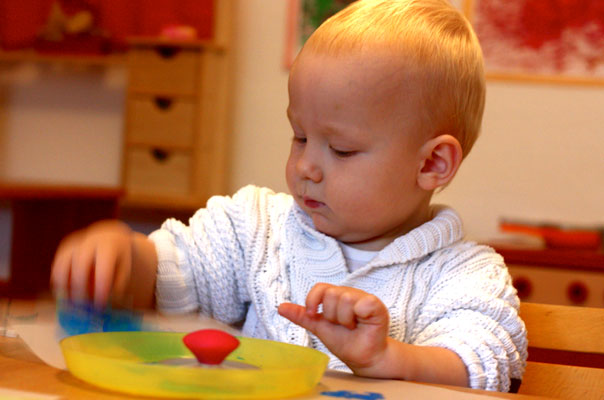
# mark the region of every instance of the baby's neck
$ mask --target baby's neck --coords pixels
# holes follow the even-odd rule
[[[349,272],[353,272],[361,268],[371,261],[378,253],[378,251],[374,251],[362,250],[357,249],[344,243],[339,243],[348,268]]]
[[[427,204],[418,208],[407,220],[390,231],[363,241],[355,242],[347,242],[343,243],[355,249],[366,251],[379,251],[386,247],[395,240],[429,221],[434,217],[433,213],[434,211],[428,202]]]

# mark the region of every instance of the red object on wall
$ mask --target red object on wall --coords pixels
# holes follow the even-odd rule
[[[187,25],[193,27],[197,32],[197,39],[211,39],[213,32],[213,0],[105,0],[101,2],[99,26],[110,35],[111,42],[116,48],[124,47],[129,36],[158,36],[163,28],[168,25]]]
[[[47,20],[53,3],[58,2],[64,12],[68,15],[77,11],[79,6],[88,6],[95,10],[95,30],[101,33],[103,38],[108,39],[113,50],[123,50],[126,46],[127,38],[133,36],[158,36],[163,28],[169,25],[185,25],[196,29],[198,39],[212,39],[213,30],[214,0],[77,0],[1,0],[0,5],[0,47],[7,50],[31,47],[35,44]]]
[[[99,11],[99,25],[101,29],[109,34],[109,39],[113,48],[119,50],[126,48],[126,40],[128,36],[132,36],[138,34],[138,24],[139,18],[138,1],[110,0],[104,0]]]
[[[32,46],[45,23],[47,17],[50,11],[53,0],[2,0],[0,3],[0,48],[9,50]]]
[[[100,7],[99,27],[107,32],[114,47],[119,48],[125,47],[127,38],[133,36],[158,36],[163,28],[168,25],[187,25],[192,27],[196,30],[198,39],[211,39],[213,32],[213,0],[104,0]]]
[[[212,35],[213,23],[213,0],[153,0],[152,6],[141,6],[144,4],[151,4],[150,0],[138,0],[141,5],[139,10],[140,18],[140,31],[137,33],[144,36],[149,36],[158,35],[162,28],[167,25],[187,25],[196,29],[198,38],[203,39],[210,39]]]

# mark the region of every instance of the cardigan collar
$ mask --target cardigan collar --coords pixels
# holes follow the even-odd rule
[[[379,252],[375,259],[367,265],[374,267],[403,263],[422,258],[435,251],[446,247],[463,239],[464,234],[462,221],[458,214],[450,207],[435,204],[432,208],[433,219],[412,230],[404,235],[399,237]],[[294,202],[293,212],[303,231],[309,248],[326,250],[330,248],[336,248],[341,252],[337,240],[316,230],[313,224],[311,217],[307,214]]]
[[[378,254],[370,263],[352,273],[348,273],[340,246],[336,239],[317,231],[314,227],[311,218],[293,201],[293,206],[287,218],[292,222],[286,224],[292,230],[286,229],[286,235],[291,235],[291,244],[296,249],[292,254],[297,254],[298,261],[289,266],[293,278],[300,268],[311,267],[313,271],[305,269],[304,274],[320,281],[332,281],[342,285],[354,285],[354,281],[376,268],[391,266],[397,264],[403,265],[415,259],[422,258],[432,252],[450,245],[462,238],[463,234],[461,219],[452,209],[444,207],[434,207],[434,219],[398,238],[382,250]],[[290,287],[286,291],[275,288],[274,293],[281,293],[283,297],[276,296],[270,304],[263,304],[267,301],[261,297],[256,298],[256,309],[259,314],[266,314],[262,319],[273,322],[265,327],[277,340],[288,341],[292,337],[296,338],[296,345],[311,345],[310,333],[303,328],[277,316],[277,305],[284,301],[293,301],[304,305],[304,298],[293,298]],[[388,308],[393,307],[393,298],[383,300]],[[277,285],[277,280],[273,280],[269,285]],[[270,293],[273,288],[266,288]]]

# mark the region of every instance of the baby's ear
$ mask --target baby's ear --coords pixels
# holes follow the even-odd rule
[[[426,142],[420,149],[421,163],[418,174],[418,184],[423,190],[431,191],[448,184],[454,177],[462,161],[462,149],[458,140],[454,137],[450,135],[440,135]]]

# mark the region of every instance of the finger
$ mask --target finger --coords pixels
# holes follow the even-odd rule
[[[117,261],[116,251],[109,246],[103,248],[98,248],[95,254],[94,277],[94,293],[93,295],[95,307],[102,308],[107,304],[109,296],[113,286],[114,277]]]
[[[333,323],[338,323],[338,309],[339,301],[340,297],[343,292],[343,288],[335,286],[331,286],[324,291],[323,298],[322,302],[323,310],[322,314],[324,318]]]
[[[295,324],[300,326],[306,329],[314,334],[316,334],[318,324],[322,318],[318,315],[312,316],[308,313],[305,307],[296,304],[290,303],[281,303],[278,308],[278,313],[282,316],[286,318]]]
[[[318,283],[310,290],[306,298],[306,311],[309,315],[313,316],[317,314],[319,305],[323,302],[323,298],[326,291],[330,288],[335,286],[325,283]]]
[[[73,256],[71,272],[71,287],[70,289],[72,298],[76,300],[86,300],[89,286],[90,279],[92,278],[91,271],[93,267],[96,249],[92,241],[88,240],[85,240],[74,253]]]
[[[70,270],[72,267],[73,254],[82,237],[80,233],[76,232],[69,235],[60,242],[55,253],[51,267],[51,284],[55,293],[55,295],[68,296],[70,274]]]
[[[68,296],[68,287],[73,254],[73,248],[64,246],[56,252],[51,269],[51,285],[55,296],[63,297]]]
[[[354,313],[358,321],[363,323],[380,324],[388,324],[389,318],[388,312],[385,306],[380,299],[372,295],[363,297],[356,302],[354,306]]]
[[[125,295],[126,291],[131,279],[132,266],[131,263],[131,255],[130,251],[126,251],[120,255],[117,261],[116,268],[114,274],[114,283],[113,281],[114,288],[112,294],[116,296],[116,300],[121,306],[125,305]]]
[[[356,316],[354,310],[355,305],[359,297],[353,292],[349,291],[344,291],[339,297],[337,309],[337,322],[341,325],[345,326],[349,329],[356,329]]]

